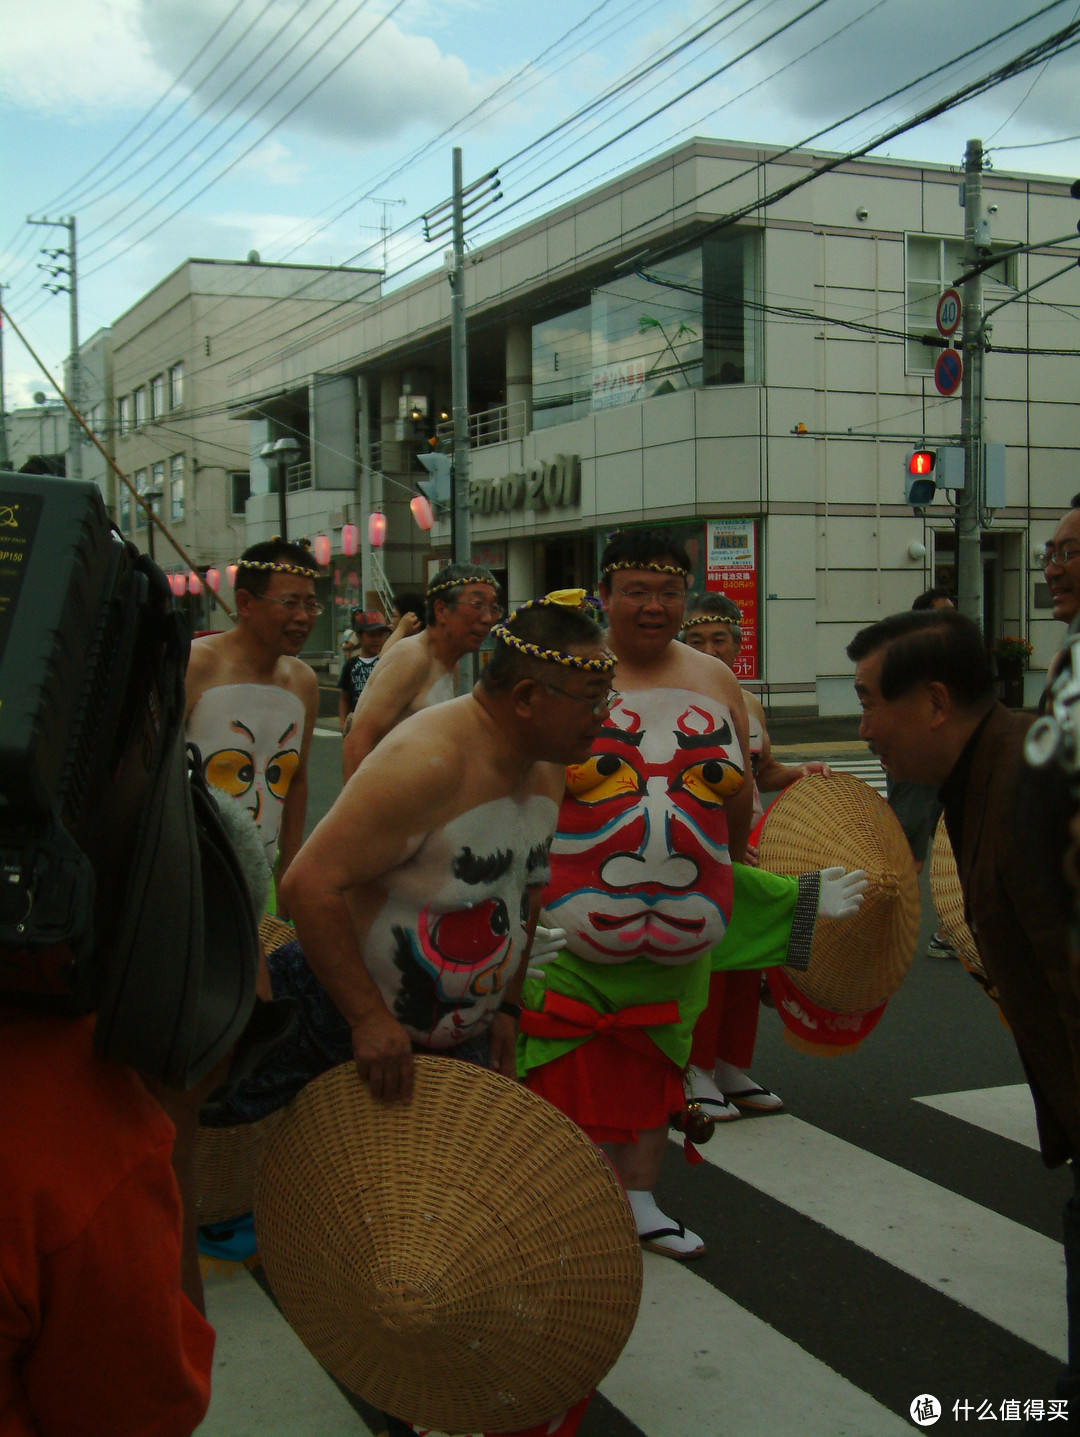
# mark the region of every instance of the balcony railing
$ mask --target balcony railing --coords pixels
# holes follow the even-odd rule
[[[477,449],[513,440],[523,439],[527,432],[527,407],[525,401],[517,401],[512,404],[497,407],[468,416],[469,447]],[[435,434],[441,443],[452,443],[454,428],[452,419],[438,423]]]
[[[286,493],[292,493],[312,488],[312,471],[310,462],[305,462],[290,466],[286,469]]]

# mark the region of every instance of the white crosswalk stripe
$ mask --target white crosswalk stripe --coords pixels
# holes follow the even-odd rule
[[[800,1242],[813,1243],[815,1232],[833,1233],[866,1261],[877,1264],[977,1323],[990,1324],[1002,1343],[1019,1342],[1059,1360],[1064,1357],[1063,1254],[1059,1242],[790,1114],[725,1124],[701,1150],[708,1166],[694,1170],[693,1182],[735,1180],[809,1224]],[[726,1294],[722,1275],[647,1254],[643,1300],[636,1328],[623,1355],[599,1388],[608,1417],[582,1432],[628,1434],[663,1437],[736,1433],[753,1437],[796,1431],[803,1437],[899,1437],[911,1424],[847,1375]],[[213,1402],[199,1437],[369,1437],[369,1428],[295,1337],[252,1277],[244,1273],[209,1280],[207,1310],[218,1331]],[[1014,1085],[916,1099],[948,1122],[1026,1147],[1032,1146],[1032,1109],[1026,1087]],[[705,1236],[724,1234],[723,1213],[715,1211],[715,1229]],[[909,1401],[923,1390],[914,1376]]]
[[[848,759],[829,759],[829,765],[833,770],[852,774],[866,782],[884,797],[886,792],[886,776],[878,759],[871,756],[866,758]]]

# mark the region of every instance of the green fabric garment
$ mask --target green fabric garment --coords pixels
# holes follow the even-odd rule
[[[710,954],[712,972],[760,969],[782,964],[786,961],[791,926],[799,894],[797,877],[777,875],[741,864],[733,864],[734,889],[731,919],[722,941]]]
[[[686,965],[665,966],[644,955],[616,965],[593,963],[565,950],[546,963],[543,978],[526,978],[521,1001],[526,1008],[542,1012],[545,988],[585,1003],[601,1014],[644,1003],[676,1001],[679,1008],[679,1022],[642,1030],[680,1069],[688,1064],[694,1026],[707,1004],[711,971],[756,970],[784,962],[798,891],[798,879],[775,875],[735,863],[732,919],[720,945]],[[519,1034],[517,1052],[518,1072],[521,1077],[589,1040],[588,1035],[574,1038],[542,1038]]]

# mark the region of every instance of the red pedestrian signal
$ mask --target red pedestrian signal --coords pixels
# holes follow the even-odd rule
[[[908,474],[913,477],[927,477],[934,471],[936,457],[935,450],[916,450],[909,455],[907,465]]]

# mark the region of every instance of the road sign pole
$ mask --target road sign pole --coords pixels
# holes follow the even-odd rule
[[[961,439],[965,452],[965,487],[959,494],[955,508],[957,569],[956,574],[957,608],[983,628],[983,598],[981,545],[983,386],[983,302],[982,271],[976,272],[963,283],[963,369],[961,399]],[[982,211],[982,183],[983,153],[981,140],[973,139],[968,142],[965,158],[964,202],[965,210],[965,269],[977,265],[989,248],[988,226]]]

